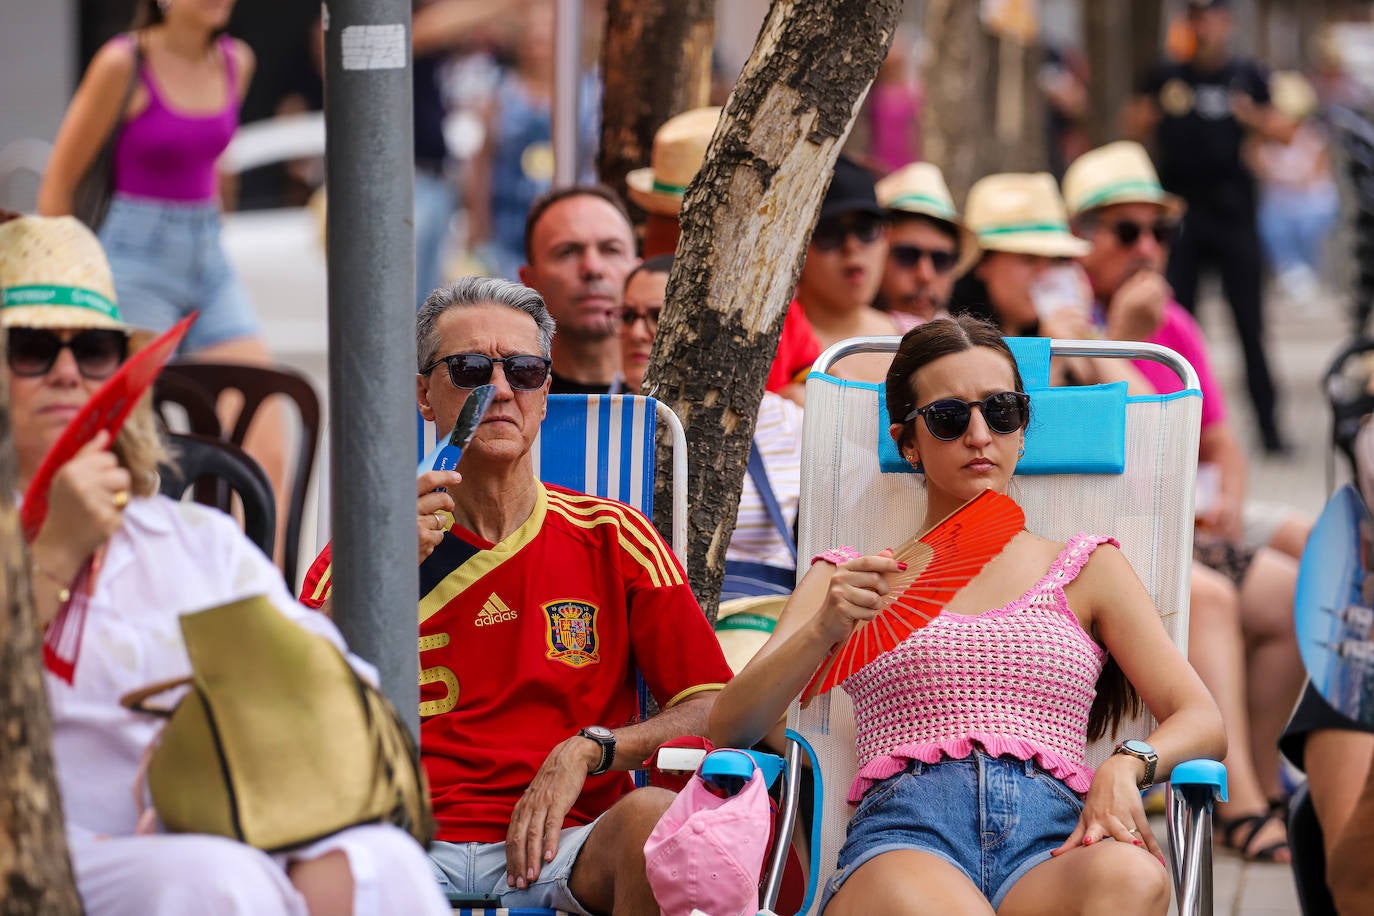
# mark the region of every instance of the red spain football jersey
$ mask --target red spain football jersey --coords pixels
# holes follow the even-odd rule
[[[419,618],[421,745],[441,840],[452,842],[504,842],[512,809],[551,749],[586,725],[623,726],[637,718],[635,671],[640,672],[660,705],[723,683],[731,676],[715,637],[688,587],[682,567],[648,520],[624,504],[542,484],[532,517],[502,542],[495,545],[456,525],[422,566]],[[588,779],[583,792],[565,820],[565,827],[589,823],[633,787],[628,773],[615,772]],[[317,607],[329,592],[328,550],[310,568],[302,600]]]

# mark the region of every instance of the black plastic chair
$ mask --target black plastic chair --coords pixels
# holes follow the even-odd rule
[[[233,389],[242,395],[243,403],[231,427],[222,429],[216,419],[212,432],[197,427],[198,420],[190,419],[195,433],[217,435],[242,448],[248,428],[265,399],[280,394],[293,402],[297,411],[300,429],[291,471],[282,568],[288,584],[294,588],[297,578],[298,548],[307,491],[313,471],[319,438],[321,413],[318,395],[306,376],[290,368],[197,362],[177,362],[166,365],[158,382],[158,397],[165,395],[168,400],[182,404],[189,416],[203,414],[192,402],[206,399],[213,410],[223,392]]]
[[[174,464],[160,467],[160,493],[180,501],[188,490],[194,489],[193,497],[196,502],[228,512],[232,509],[232,495],[237,494],[242,505],[245,535],[269,557],[273,555],[276,527],[276,505],[270,481],[258,463],[238,446],[218,438],[191,434],[172,434],[168,436]]]
[[[1292,858],[1291,863],[1299,903],[1304,916],[1337,916],[1337,911],[1326,884],[1324,842],[1323,833],[1305,783],[1290,797],[1288,821],[1289,843]]]
[[[1354,445],[1364,418],[1374,411],[1374,394],[1370,394],[1371,365],[1374,365],[1374,340],[1362,337],[1349,342],[1333,358],[1324,375],[1322,384],[1331,412],[1332,446],[1346,457],[1351,474],[1356,473]],[[1334,486],[1334,465],[1328,459],[1328,490]]]

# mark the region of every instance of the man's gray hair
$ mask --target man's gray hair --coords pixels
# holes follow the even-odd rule
[[[551,355],[551,346],[555,330],[555,323],[539,293],[521,284],[501,279],[469,276],[435,289],[426,299],[416,316],[417,371],[423,372],[438,356],[439,343],[435,329],[440,316],[450,309],[492,304],[506,307],[528,314],[535,322],[539,332],[540,355],[547,357]]]

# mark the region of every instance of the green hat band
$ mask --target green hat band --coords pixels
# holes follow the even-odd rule
[[[912,204],[923,204],[933,208],[945,219],[952,221],[956,219],[957,215],[951,206],[942,200],[923,194],[913,193],[899,196],[887,204],[888,209],[899,208],[903,205]]]
[[[977,233],[979,237],[1003,235],[1017,233],[1040,232],[1055,232],[1068,233],[1069,229],[1067,223],[1025,223],[984,229],[980,229]]]
[[[1079,212],[1090,209],[1119,198],[1124,193],[1136,193],[1149,196],[1152,202],[1158,202],[1165,197],[1165,191],[1158,182],[1147,179],[1131,179],[1113,183],[1101,188],[1086,198],[1077,206]]]
[[[769,616],[747,613],[738,613],[718,620],[714,628],[716,632],[731,630],[751,630],[771,634],[775,629],[776,621]]]
[[[36,284],[32,285],[7,287],[0,294],[0,307],[7,308],[27,306],[65,306],[91,309],[114,321],[121,320],[115,303],[103,295],[87,289],[74,287]]]
[[[686,185],[674,185],[665,183],[655,179],[651,186],[653,191],[663,193],[681,196],[685,193]]]

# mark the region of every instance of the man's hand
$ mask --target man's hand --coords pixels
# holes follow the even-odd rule
[[[452,514],[455,505],[453,499],[443,488],[457,486],[463,478],[457,471],[429,471],[417,477],[417,511],[418,563],[422,563],[442,541],[444,533],[451,523],[438,513],[445,512]]]
[[[525,889],[537,878],[545,864],[552,861],[556,853],[564,818],[581,793],[588,774],[601,760],[601,747],[587,738],[576,735],[563,741],[552,750],[513,809],[506,842],[508,886]]]
[[[1120,341],[1144,341],[1153,336],[1163,320],[1165,306],[1172,297],[1172,289],[1163,276],[1154,270],[1141,269],[1122,283],[1108,305],[1106,334],[1109,339]]]

